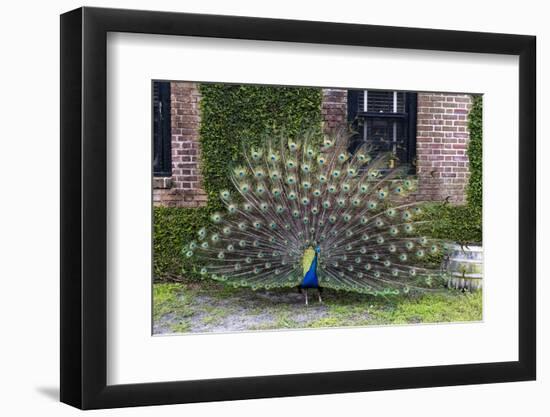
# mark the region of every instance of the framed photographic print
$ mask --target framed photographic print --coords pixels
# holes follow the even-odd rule
[[[84,409],[535,380],[535,38],[528,36],[258,18],[91,8],[82,8],[61,15],[61,401]]]

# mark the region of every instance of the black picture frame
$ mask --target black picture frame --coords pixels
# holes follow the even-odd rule
[[[536,261],[536,148],[535,144],[536,72],[536,38],[532,36],[289,20],[95,8],[84,7],[61,15],[61,368],[61,401],[82,409],[89,409],[289,396],[533,380],[536,375]],[[265,376],[107,386],[106,299],[107,180],[106,41],[108,32],[121,32],[329,44],[515,55],[519,57],[519,361],[505,362]]]

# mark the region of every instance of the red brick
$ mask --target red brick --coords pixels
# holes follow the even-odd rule
[[[436,200],[441,199],[448,195],[452,195],[452,202],[465,202],[464,191],[469,174],[468,159],[466,153],[469,136],[467,129],[467,113],[472,101],[468,95],[419,93],[418,98],[417,131],[417,173],[420,178],[417,195],[417,199]]]

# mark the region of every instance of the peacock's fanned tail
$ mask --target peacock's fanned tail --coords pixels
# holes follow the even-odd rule
[[[416,229],[421,222],[419,203],[408,202],[406,197],[415,187],[403,169],[383,170],[387,156],[372,158],[365,147],[350,156],[341,137],[325,138],[322,144],[312,136],[305,135],[299,140],[274,139],[266,141],[264,147],[245,150],[243,165],[234,167],[228,172],[235,189],[222,191],[220,196],[226,208],[225,212],[212,214],[212,230],[200,229],[197,239],[184,247],[185,256],[197,258],[203,276],[237,286],[254,288],[297,287],[304,275],[303,259],[305,251],[313,246],[320,246],[318,270],[319,283],[323,287],[374,294],[432,288],[440,269],[429,269],[425,260],[428,254],[436,254],[445,248],[445,242],[418,236]]]

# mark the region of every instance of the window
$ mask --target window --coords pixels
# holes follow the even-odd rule
[[[153,84],[153,175],[165,177],[171,176],[171,113],[170,98],[170,83],[154,81]]]
[[[416,93],[410,93],[395,91],[365,90],[348,90],[348,121],[352,126],[355,133],[351,138],[349,150],[353,153],[364,144],[368,145],[373,154],[390,152],[392,156],[389,162],[389,167],[409,165],[413,174],[416,152],[416,113],[417,97]]]

